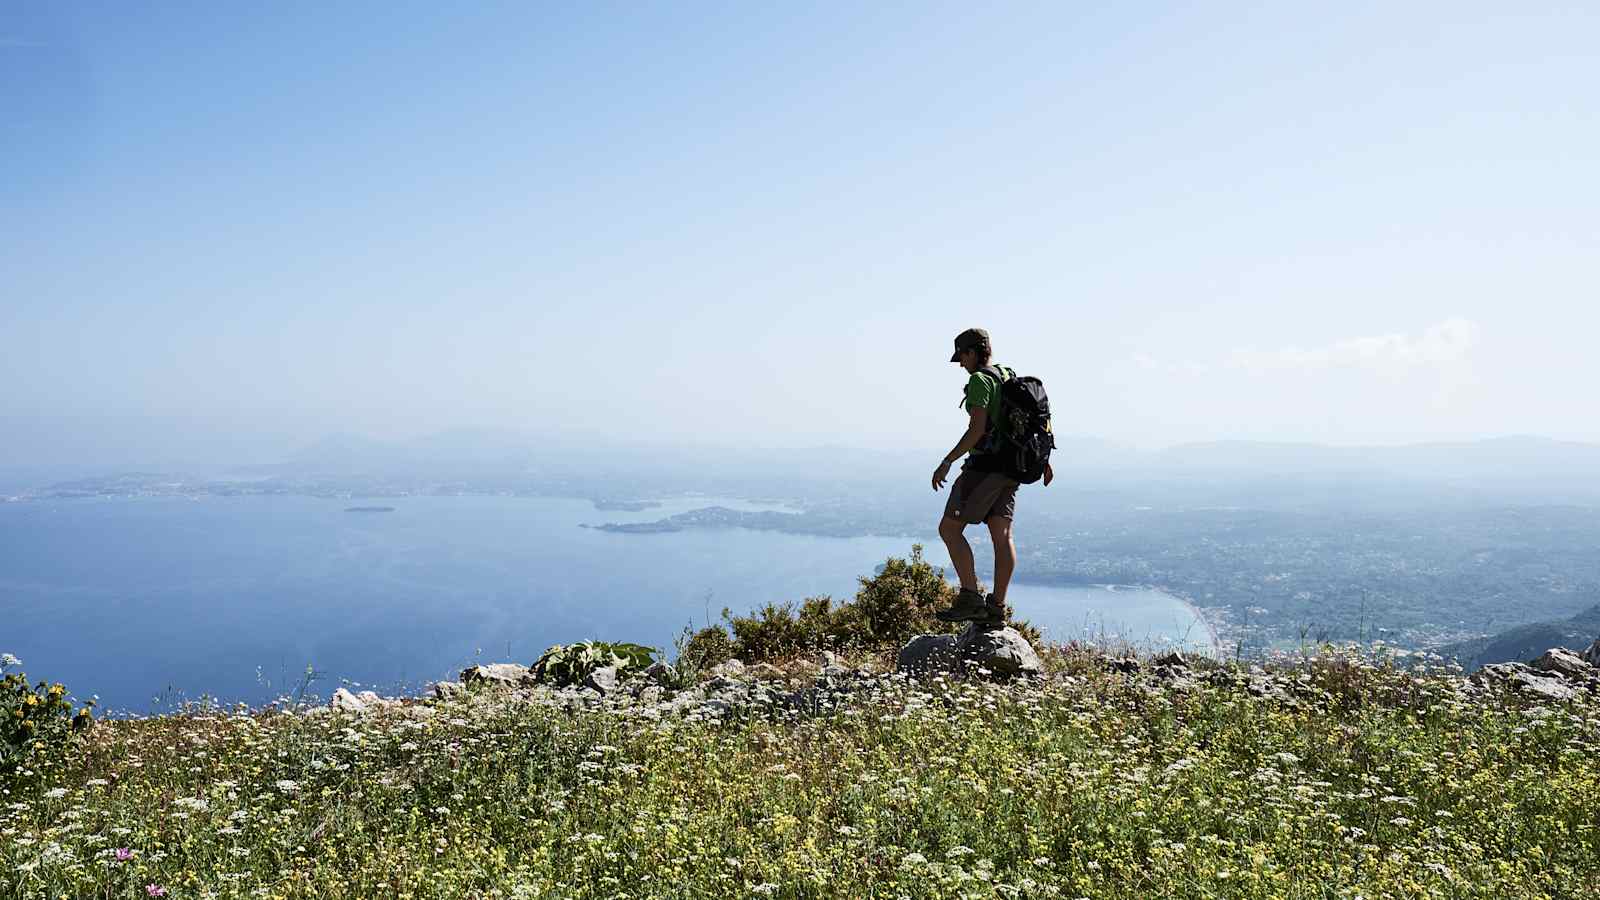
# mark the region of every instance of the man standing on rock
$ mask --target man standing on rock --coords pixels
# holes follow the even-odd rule
[[[960,580],[960,593],[952,607],[935,613],[942,622],[971,621],[986,627],[1000,627],[1006,620],[1006,592],[1015,567],[1015,548],[1012,538],[1012,525],[1018,481],[1001,472],[991,433],[1000,413],[1001,383],[1017,376],[1011,369],[993,364],[990,339],[986,330],[972,327],[956,336],[951,362],[960,364],[968,376],[961,404],[969,416],[966,432],[933,472],[932,487],[936,491],[944,487],[952,462],[966,455],[960,475],[954,481],[938,528]],[[963,533],[966,526],[982,522],[988,526],[994,549],[994,591],[985,596],[977,580],[973,552]],[[1042,483],[1050,485],[1054,473],[1046,463]]]

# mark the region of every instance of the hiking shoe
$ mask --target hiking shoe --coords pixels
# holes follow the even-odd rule
[[[939,621],[950,622],[968,621],[985,618],[988,614],[983,592],[962,588],[951,607],[936,611],[934,615]]]
[[[997,601],[992,593],[986,596],[984,606],[984,617],[973,620],[981,627],[992,629],[1000,628],[1004,626],[1007,619],[1005,606]]]

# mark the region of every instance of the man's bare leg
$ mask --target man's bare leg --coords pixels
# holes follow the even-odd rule
[[[974,591],[979,589],[975,569],[975,562],[973,552],[963,533],[966,524],[958,518],[946,516],[941,519],[938,530],[941,537],[945,544],[963,589]]]
[[[990,530],[995,555],[993,595],[997,604],[1003,609],[1006,602],[1006,592],[1015,567],[1016,553],[1012,537],[1011,520],[1000,516],[992,516],[985,521]],[[970,547],[968,551],[970,561]]]

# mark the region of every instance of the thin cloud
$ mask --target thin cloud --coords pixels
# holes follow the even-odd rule
[[[1447,367],[1464,362],[1479,342],[1481,329],[1477,323],[1463,318],[1452,318],[1431,326],[1417,335],[1393,333],[1340,340],[1324,346],[1307,349],[1294,346],[1266,351],[1250,349],[1234,351],[1225,362],[1226,367],[1260,373],[1341,369],[1356,369],[1388,374],[1396,374],[1421,368]]]
[[[1293,346],[1270,350],[1236,349],[1219,361],[1165,360],[1142,351],[1132,355],[1130,361],[1136,368],[1169,376],[1192,378],[1232,371],[1260,374],[1353,370],[1393,376],[1421,370],[1464,373],[1472,352],[1480,342],[1481,328],[1475,321],[1454,317],[1435,324],[1416,334],[1392,333],[1343,339],[1325,345],[1308,348]]]
[[[0,49],[21,48],[41,48],[47,46],[45,43],[14,37],[0,36]]]

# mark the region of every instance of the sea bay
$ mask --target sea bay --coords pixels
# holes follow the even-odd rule
[[[659,498],[652,509],[599,509],[587,499],[492,496],[418,496],[361,500],[285,496],[44,500],[0,504],[0,650],[21,657],[31,678],[64,682],[79,698],[97,694],[108,708],[141,713],[200,696],[258,704],[298,688],[309,665],[319,674],[309,689],[324,696],[343,683],[385,691],[411,690],[477,661],[530,661],[551,644],[591,638],[640,642],[668,650],[683,626],[718,621],[723,606],[741,614],[763,604],[826,594],[845,601],[885,558],[910,554],[912,537],[824,537],[734,528],[694,528],[659,534],[623,534],[578,526],[647,521],[712,505],[755,510],[774,507],[700,495]],[[1087,639],[1212,650],[1204,624],[1184,601],[1154,589],[1032,585],[1023,573],[1011,593],[1012,606],[1054,640]],[[924,551],[931,562],[949,566],[942,546],[931,540]],[[394,507],[386,512],[348,512],[351,506]]]

